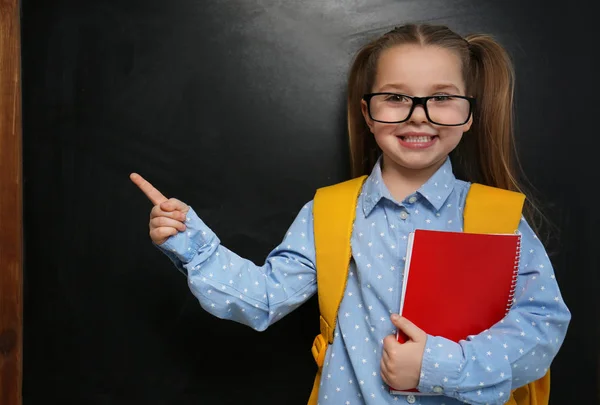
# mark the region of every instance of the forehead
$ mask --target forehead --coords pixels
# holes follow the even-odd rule
[[[395,46],[381,52],[377,65],[377,70],[373,90],[381,90],[386,86],[404,87],[408,90],[417,91],[426,91],[431,88],[446,84],[455,86],[459,91],[464,91],[464,84],[461,61],[456,52],[442,47],[429,45],[408,44]]]

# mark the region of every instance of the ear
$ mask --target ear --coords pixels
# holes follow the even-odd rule
[[[374,122],[370,117],[368,111],[368,107],[366,101],[361,99],[361,111],[367,125],[372,133],[373,133]]]
[[[463,132],[468,132],[470,129],[473,123],[473,115],[472,113],[467,123],[463,125]]]

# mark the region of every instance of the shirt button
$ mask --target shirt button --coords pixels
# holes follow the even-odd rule
[[[443,388],[439,386],[435,386],[433,389],[434,392],[439,394],[443,392]]]
[[[406,211],[402,211],[400,214],[400,218],[404,220],[408,218],[408,213]]]
[[[408,202],[412,204],[416,202],[417,201],[417,197],[413,196],[411,196],[408,201]]]
[[[406,399],[409,404],[414,404],[416,401],[416,399],[414,395],[408,395]]]

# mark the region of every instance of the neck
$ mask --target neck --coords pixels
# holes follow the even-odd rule
[[[384,154],[382,164],[382,177],[386,186],[396,201],[401,202],[408,196],[414,193],[427,182],[444,163],[445,158],[428,167],[417,169],[406,168],[389,159]]]

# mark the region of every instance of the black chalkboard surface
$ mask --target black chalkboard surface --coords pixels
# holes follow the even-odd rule
[[[565,300],[576,315],[564,346],[553,366],[552,405],[569,404],[576,392],[579,403],[599,403],[597,386],[600,331],[589,321],[598,319],[596,235],[591,231],[599,219],[591,194],[595,187],[591,141],[595,136],[593,91],[586,86],[596,81],[588,49],[595,49],[595,39],[579,30],[592,11],[580,1],[568,5],[517,1],[325,1],[282,2],[273,0],[73,1],[22,0],[22,18],[25,247],[24,404],[306,404],[316,369],[310,348],[319,327],[316,297],[263,333],[207,315],[187,288],[186,279],[150,242],[147,225],[151,205],[129,180],[129,172],[140,172],[164,193],[189,203],[232,251],[261,264],[316,188],[349,178],[345,115],[345,81],[352,54],[365,41],[391,27],[412,20],[446,23],[461,33],[484,32],[497,36],[514,58],[517,74],[517,137],[522,164],[560,234],[554,233],[549,246]]]

